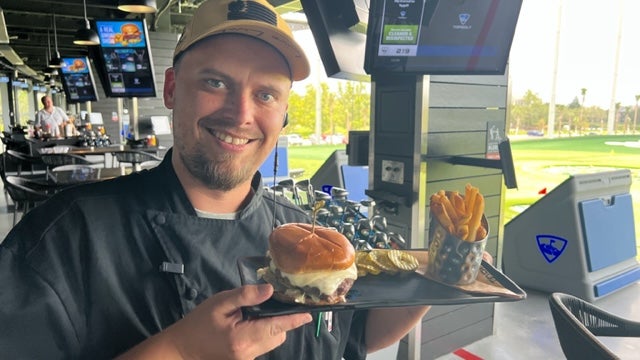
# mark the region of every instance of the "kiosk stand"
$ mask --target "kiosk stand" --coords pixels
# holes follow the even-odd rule
[[[428,95],[429,77],[409,74],[384,74],[372,76],[372,120],[370,125],[373,136],[370,142],[370,148],[374,155],[369,174],[369,182],[373,187],[364,192],[375,201],[376,205],[389,221],[390,229],[408,239],[412,248],[427,248],[424,233],[427,218],[426,207],[426,162],[423,157],[422,139],[427,137],[427,118],[423,112],[428,106]],[[408,336],[408,359],[421,359],[421,326],[416,326]]]
[[[461,2],[439,1],[412,1],[374,0],[370,5],[364,68],[371,77],[371,117],[369,149],[369,187],[365,192],[376,204],[375,209],[387,219],[387,228],[405,238],[410,248],[428,248],[428,195],[435,189],[456,189],[468,182],[480,183],[487,197],[499,199],[502,188],[501,174],[489,169],[504,169],[503,163],[511,159],[506,157],[496,161],[481,161],[489,123],[496,123],[496,129],[504,128],[506,122],[507,84],[506,68],[509,51],[522,1],[497,2],[489,0]],[[416,326],[400,344],[397,358],[417,359],[429,358],[450,352],[465,344],[491,334],[493,323],[493,303],[455,307],[442,307],[431,310],[423,320],[423,324]],[[494,232],[490,248],[499,240],[499,204],[492,199],[485,213],[491,212]],[[515,174],[506,174],[507,186],[515,186]],[[430,330],[423,333],[422,325]]]
[[[505,274],[522,286],[549,292],[565,292],[592,301],[640,280],[640,267],[636,259],[636,244],[632,202],[630,193],[631,175],[629,170],[617,170],[590,174],[573,175],[507,224],[504,233],[504,252],[503,261]]]

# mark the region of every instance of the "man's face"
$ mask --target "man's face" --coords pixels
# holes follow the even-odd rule
[[[168,69],[165,77],[164,100],[167,107],[174,110],[174,159],[182,163],[191,176],[211,189],[228,190],[251,180],[252,176],[276,145],[286,111],[291,84],[288,66],[280,54],[273,48],[257,39],[238,35],[221,35],[205,40],[185,53],[176,68]]]
[[[51,108],[49,107],[53,106],[53,102],[51,98],[49,97],[45,97],[43,101],[43,104],[45,108]]]

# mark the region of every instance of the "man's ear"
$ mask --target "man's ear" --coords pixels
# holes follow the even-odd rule
[[[163,98],[165,107],[169,109],[173,109],[174,101],[173,103],[174,98],[175,84],[175,71],[173,67],[171,67],[166,69],[165,73],[165,77],[163,93]]]

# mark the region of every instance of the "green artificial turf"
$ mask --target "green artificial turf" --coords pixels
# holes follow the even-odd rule
[[[544,191],[549,192],[572,174],[597,172],[623,168],[631,169],[632,173],[631,193],[633,202],[635,224],[640,223],[640,135],[628,135],[606,136],[586,136],[551,139],[538,139],[512,140],[511,145],[516,173],[518,189],[506,189],[504,209],[505,224],[543,196]],[[345,145],[325,145],[321,146],[305,146],[289,147],[289,169],[305,169],[302,178],[310,178],[335,149],[344,149]],[[636,241],[640,244],[640,226],[636,226]]]

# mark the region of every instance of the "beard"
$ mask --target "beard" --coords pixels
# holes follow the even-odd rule
[[[196,149],[191,153],[180,152],[180,156],[189,173],[210,189],[215,190],[229,191],[253,177],[255,171],[249,163],[240,164],[239,169],[237,166],[238,161],[234,161],[233,156],[229,154],[217,155],[212,159],[199,149]]]

